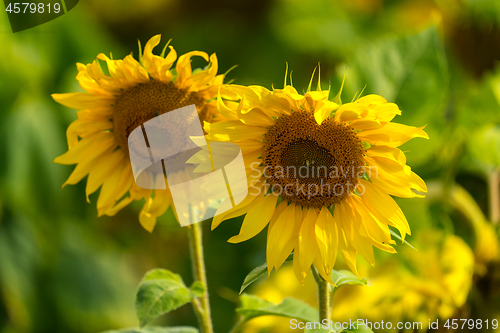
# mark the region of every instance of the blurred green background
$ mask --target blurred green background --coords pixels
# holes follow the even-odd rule
[[[186,232],[173,220],[171,212],[162,217],[152,235],[143,230],[137,219],[140,201],[112,217],[97,218],[95,193],[86,204],[83,183],[60,189],[73,167],[52,164],[54,158],[66,151],[65,129],[76,117],[74,111],[54,103],[49,94],[80,91],[76,79],[76,62],[89,63],[100,53],[112,54],[117,60],[132,52],[137,57],[137,39],[143,43],[160,32],[165,43],[169,38],[179,54],[194,50],[217,53],[221,73],[238,64],[229,76],[235,83],[282,87],[286,61],[293,72],[293,85],[301,92],[307,87],[313,69],[320,61],[322,86],[336,93],[347,69],[343,100],[347,102],[366,85],[365,93],[376,93],[399,105],[403,113],[396,121],[414,126],[426,126],[431,140],[414,140],[403,147],[410,166],[430,184],[428,198],[398,200],[415,233],[408,239],[426,259],[424,263],[415,264],[415,251],[399,244],[399,255],[378,254],[379,271],[363,269],[374,287],[381,277],[407,268],[400,282],[410,275],[416,280],[444,285],[454,304],[446,313],[424,305],[420,311],[403,310],[391,316],[394,320],[432,317],[500,319],[500,270],[498,262],[498,224],[500,147],[500,2],[496,0],[332,0],[182,1],[82,0],[72,11],[48,23],[13,35],[5,11],[0,16],[0,333],[95,332],[137,325],[133,304],[135,288],[146,271],[160,266],[181,274],[188,285],[192,282]],[[210,233],[208,222],[204,222],[209,289],[216,332],[227,332],[235,321],[239,287],[249,270],[265,261],[266,232],[242,244],[229,244],[225,240],[238,233],[241,218],[228,221]],[[197,326],[191,307],[187,306],[157,320],[155,324]],[[290,286],[284,292],[315,304],[314,289],[301,287],[291,274],[280,277]],[[337,296],[343,318],[356,315],[363,303],[347,292]],[[273,290],[265,279],[250,290],[270,299],[279,299],[278,286]],[[444,256],[443,243],[456,235],[467,249]],[[248,331],[287,331],[273,319]],[[384,293],[372,305],[381,310],[383,301],[393,307],[402,306],[399,299],[384,299]],[[463,253],[473,253],[471,268],[459,270]],[[450,255],[457,262],[452,268],[446,266]],[[431,303],[443,295],[426,295]],[[459,288],[447,287],[460,280]],[[461,292],[463,301],[453,298]]]

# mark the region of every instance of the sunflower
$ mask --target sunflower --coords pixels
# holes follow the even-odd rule
[[[112,216],[133,201],[145,198],[145,203],[139,215],[140,224],[151,233],[155,225],[157,217],[165,213],[171,202],[171,196],[168,190],[151,190],[140,188],[134,180],[129,157],[128,137],[133,130],[147,121],[157,116],[188,105],[196,105],[200,120],[210,122],[221,120],[214,98],[223,82],[224,75],[217,75],[218,63],[215,53],[209,56],[204,52],[195,51],[184,54],[177,58],[177,54],[173,47],[166,45],[159,57],[151,52],[160,42],[160,34],[152,38],[146,43],[143,53],[139,52],[139,62],[130,55],[121,60],[115,60],[100,53],[96,60],[89,64],[77,63],[78,73],[76,77],[84,92],[53,94],[54,100],[63,105],[78,110],[77,119],[68,126],[67,133],[68,151],[55,159],[55,163],[70,165],[77,164],[74,170],[63,186],[77,183],[88,175],[86,187],[87,202],[89,196],[101,187],[97,203],[98,216],[106,215]],[[209,63],[205,69],[192,71],[191,58],[196,56],[201,57]],[[100,61],[105,62],[107,70],[103,70]],[[167,46],[170,50],[165,57]]]
[[[380,95],[368,95],[342,105],[339,97],[333,102],[328,99],[329,91],[319,89],[301,94],[285,82],[285,88],[269,90],[260,86],[227,86],[220,89],[233,97],[231,101],[218,99],[219,112],[228,120],[204,126],[209,141],[230,141],[241,146],[246,167],[249,195],[232,210],[216,214],[211,227],[216,228],[223,220],[246,214],[239,234],[229,239],[233,244],[252,238],[268,225],[266,257],[269,274],[274,267],[277,271],[292,251],[295,275],[302,282],[312,264],[326,281],[332,282],[329,274],[333,268],[339,251],[350,269],[357,275],[356,260],[358,253],[374,266],[373,246],[391,253],[395,252],[389,226],[396,228],[404,240],[410,229],[404,214],[391,196],[405,197],[422,197],[427,190],[424,181],[407,166],[405,154],[397,147],[416,137],[428,138],[422,127],[413,127],[391,122],[401,112],[396,104],[388,102]]]

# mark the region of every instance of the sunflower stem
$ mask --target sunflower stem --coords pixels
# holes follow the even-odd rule
[[[331,296],[329,283],[323,279],[314,266],[311,267],[311,268],[314,279],[318,287],[319,312],[320,318],[320,322],[326,319],[329,323],[331,320],[331,315],[330,298]]]
[[[496,169],[490,173],[489,178],[489,190],[490,212],[490,220],[495,224],[500,223],[500,169]]]
[[[242,317],[240,317],[240,319],[238,321],[229,332],[230,333],[238,333],[244,325],[246,322],[246,320]]]
[[[200,327],[200,331],[203,333],[213,333],[213,328],[212,324],[208,290],[206,274],[203,251],[201,223],[194,223],[187,227],[190,250],[194,279],[194,280],[200,282],[204,285],[206,290],[202,298],[197,299],[193,302],[193,306],[199,321]],[[194,217],[190,216],[192,222]]]

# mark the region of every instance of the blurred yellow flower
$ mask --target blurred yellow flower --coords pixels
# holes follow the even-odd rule
[[[395,260],[386,261],[371,272],[367,272],[369,285],[362,288],[341,288],[336,295],[332,314],[336,320],[345,320],[351,318],[362,318],[374,322],[383,320],[395,322],[412,321],[418,321],[423,323],[424,332],[429,320],[442,319],[448,319],[455,315],[460,307],[464,305],[471,287],[474,270],[474,254],[468,245],[459,237],[452,235],[443,237],[437,230],[430,230],[420,237],[419,251],[409,250]]]
[[[166,45],[160,57],[151,52],[160,42],[160,35],[156,35],[148,41],[138,61],[129,55],[122,60],[114,60],[101,53],[91,64],[77,64],[78,71],[77,80],[85,92],[53,94],[54,100],[63,105],[78,110],[77,118],[67,129],[68,152],[54,159],[56,163],[71,165],[78,164],[63,186],[77,183],[88,175],[86,190],[87,197],[101,187],[97,205],[98,215],[113,215],[132,201],[144,198],[146,201],[140,213],[139,220],[143,227],[151,232],[155,226],[156,218],[164,213],[170,205],[171,197],[168,190],[148,190],[138,187],[134,181],[128,153],[128,136],[136,128],[154,117],[187,105],[195,104],[201,121],[215,121],[218,116],[215,99],[219,88],[223,83],[224,75],[217,75],[218,67],[217,57],[214,53],[209,57],[205,52],[195,51],[182,55],[177,59],[177,54],[173,47],[169,45],[169,52],[165,57]],[[192,71],[190,59],[198,55],[210,63],[205,70]],[[106,62],[108,75],[101,67],[99,60]],[[172,67],[176,60],[176,67]]]
[[[392,257],[373,268],[364,263],[360,264],[359,270],[368,280],[368,286],[342,286],[335,294],[333,302],[332,319],[338,322],[346,322],[362,319],[373,323],[383,321],[392,323],[394,327],[399,322],[421,322],[425,332],[429,320],[452,318],[464,304],[471,287],[474,270],[474,255],[469,246],[459,237],[452,235],[444,237],[438,230],[429,230],[419,236],[419,252],[412,249],[406,249],[397,257]],[[259,297],[277,304],[287,297],[292,296],[303,300],[313,306],[316,302],[316,285],[310,277],[306,278],[304,287],[291,282],[294,273],[291,266],[285,266],[268,280],[256,285],[252,291]],[[267,316],[249,321],[245,326],[244,332],[285,332],[290,330],[290,319]]]
[[[406,157],[398,147],[409,140],[418,137],[428,138],[422,127],[418,128],[390,122],[393,118],[401,113],[397,105],[377,95],[369,95],[341,106],[327,99],[330,91],[309,91],[302,95],[285,82],[285,88],[271,91],[259,86],[227,86],[222,90],[239,102],[218,100],[219,112],[228,120],[213,124],[204,123],[210,141],[230,141],[240,145],[245,160],[250,191],[246,199],[232,210],[215,216],[212,227],[216,227],[224,220],[247,213],[239,234],[228,241],[234,243],[248,240],[263,230],[268,223],[267,262],[269,273],[274,268],[278,270],[292,250],[294,251],[294,267],[297,278],[302,281],[313,263],[323,278],[331,282],[330,273],[335,264],[338,249],[349,267],[356,275],[356,257],[359,252],[370,264],[374,264],[373,246],[394,253],[389,226],[397,228],[403,238],[411,232],[406,218],[390,195],[402,197],[422,197],[426,189],[425,182],[406,165]]]

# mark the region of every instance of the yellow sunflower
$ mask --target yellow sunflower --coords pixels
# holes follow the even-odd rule
[[[370,264],[374,264],[373,246],[389,252],[395,252],[389,226],[397,228],[404,240],[410,229],[404,214],[391,196],[406,197],[422,197],[427,190],[424,181],[407,166],[405,154],[397,147],[416,137],[428,138],[422,127],[418,128],[391,122],[395,116],[401,114],[398,106],[377,95],[364,96],[350,103],[340,105],[328,99],[329,90],[308,91],[303,96],[285,82],[285,88],[269,90],[259,86],[227,86],[220,89],[233,96],[233,101],[218,100],[219,111],[228,120],[204,126],[209,141],[230,141],[240,145],[244,157],[250,191],[245,200],[231,210],[215,216],[212,227],[217,227],[223,220],[246,214],[239,234],[228,240],[233,243],[245,241],[256,235],[269,224],[267,240],[267,262],[269,274],[273,268],[278,269],[293,250],[295,275],[302,281],[313,263],[324,279],[332,282],[329,274],[333,268],[339,251],[352,271],[356,274],[356,256],[360,253]]]
[[[224,75],[217,75],[218,67],[216,54],[208,56],[205,52],[193,51],[178,57],[173,47],[166,45],[160,57],[151,52],[160,42],[160,35],[156,35],[148,41],[138,61],[130,54],[122,60],[114,60],[100,53],[96,60],[89,64],[77,63],[78,74],[76,78],[85,92],[53,94],[54,100],[63,105],[77,110],[77,120],[71,123],[67,130],[68,151],[55,159],[56,163],[69,165],[78,164],[64,185],[77,183],[88,175],[86,190],[87,197],[101,187],[97,203],[98,216],[113,215],[133,201],[145,198],[145,203],[140,213],[139,220],[143,227],[151,232],[155,226],[156,218],[164,213],[170,205],[171,197],[168,190],[151,190],[140,188],[135,184],[129,158],[128,137],[133,130],[154,117],[185,106],[195,104],[201,121],[213,122],[222,119],[217,110],[215,98],[223,81]],[[209,63],[205,69],[192,71],[191,58],[195,56],[199,56]],[[102,69],[100,61],[106,62],[107,72]],[[169,52],[165,57],[166,46],[170,48]]]

